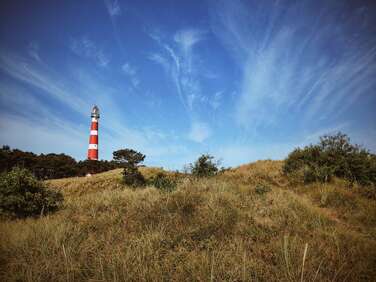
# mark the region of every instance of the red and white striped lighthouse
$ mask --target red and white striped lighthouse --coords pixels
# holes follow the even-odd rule
[[[90,134],[88,152],[88,159],[91,160],[98,160],[98,121],[100,116],[99,112],[99,108],[95,105],[94,106],[91,113],[91,123]]]

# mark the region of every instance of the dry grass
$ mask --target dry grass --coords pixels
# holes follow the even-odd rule
[[[271,161],[260,161],[227,172],[215,178],[201,180],[181,179],[176,192],[163,193],[150,186],[144,189],[129,189],[121,184],[121,169],[104,173],[88,178],[72,178],[49,181],[50,186],[61,191],[65,198],[64,208],[55,214],[41,218],[0,222],[0,281],[216,281],[373,281],[376,276],[376,201],[362,196],[357,187],[350,188],[341,182],[324,185],[298,186],[291,187],[281,173],[281,162]],[[146,178],[158,173],[161,169],[142,168]],[[257,185],[263,185],[269,189],[258,189]]]

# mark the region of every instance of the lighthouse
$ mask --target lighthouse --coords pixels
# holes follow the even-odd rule
[[[98,123],[100,115],[99,113],[99,109],[95,104],[91,112],[91,121],[90,134],[88,152],[88,160],[98,160]]]

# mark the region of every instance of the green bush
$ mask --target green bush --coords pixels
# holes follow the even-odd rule
[[[190,164],[190,168],[192,175],[196,176],[197,177],[208,177],[216,175],[218,172],[218,162],[214,162],[214,157],[208,154],[202,154],[197,160],[194,164]]]
[[[145,179],[138,169],[138,165],[144,161],[145,155],[132,149],[122,149],[113,152],[113,159],[119,166],[124,168],[123,173],[123,181],[126,185],[134,187],[143,187],[146,183]]]
[[[175,190],[177,185],[177,184],[176,180],[173,179],[167,175],[163,173],[158,173],[157,175],[153,177],[148,181],[150,185],[152,185],[159,190],[166,192],[171,192]]]
[[[31,216],[36,216],[55,211],[59,208],[63,200],[62,194],[51,190],[47,190],[43,183],[37,180],[28,170],[15,167],[10,172],[4,173],[0,176],[0,214],[4,216],[16,217],[21,218]]]
[[[334,135],[326,135],[320,138],[319,144],[307,146],[302,149],[298,148],[291,152],[285,161],[283,169],[284,173],[288,175],[303,175],[304,182],[307,183],[318,181],[323,182],[329,182],[333,177],[337,177],[347,179],[352,183],[357,182],[362,185],[376,184],[376,156],[358,145],[351,144],[348,136],[339,132]]]
[[[123,181],[126,185],[134,187],[141,187],[145,186],[146,182],[145,178],[144,177],[139,171],[137,167],[129,166],[125,166],[123,172]]]
[[[260,195],[263,195],[271,191],[271,188],[268,186],[262,184],[258,184],[257,186],[256,184],[255,191],[256,193]]]

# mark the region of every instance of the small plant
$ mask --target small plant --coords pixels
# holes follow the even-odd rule
[[[218,167],[218,162],[214,162],[214,157],[208,154],[202,154],[196,161],[193,165],[191,164],[189,165],[190,167],[191,174],[197,177],[208,177],[213,176],[217,174],[219,170]]]
[[[140,187],[144,186],[146,182],[144,177],[143,176],[139,171],[137,167],[125,167],[123,171],[123,181],[126,185],[134,187]]]
[[[170,177],[163,173],[158,173],[157,175],[153,177],[149,180],[149,184],[152,185],[159,190],[166,192],[171,192],[175,190],[177,185],[176,181]]]
[[[139,172],[138,167],[139,163],[143,162],[146,156],[141,153],[131,149],[124,149],[113,152],[113,158],[115,162],[119,165],[124,168],[123,173],[123,181],[126,185],[134,187],[144,186],[146,183],[145,179],[141,173]]]
[[[28,170],[16,167],[9,172],[2,174],[0,178],[0,214],[7,216],[21,218],[31,216],[36,216],[55,211],[59,208],[63,200],[62,194],[51,190],[47,190],[43,183],[37,180]]]
[[[255,189],[255,192],[260,195],[263,195],[271,191],[271,188],[268,186],[262,184],[258,184]]]

